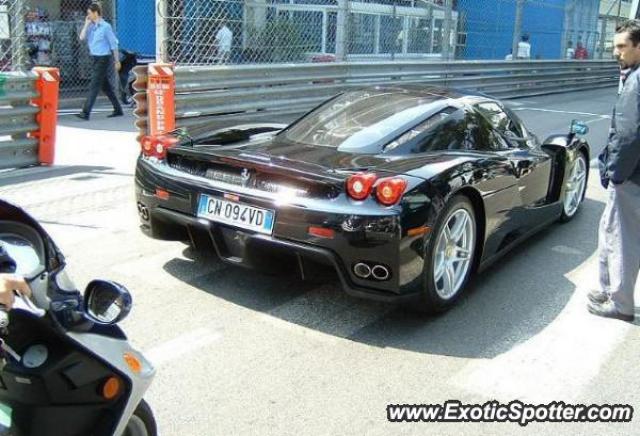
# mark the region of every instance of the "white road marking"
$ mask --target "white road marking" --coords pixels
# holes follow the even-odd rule
[[[156,368],[175,360],[185,355],[207,346],[221,339],[223,335],[220,331],[212,331],[205,328],[199,328],[156,346],[144,352],[145,357],[151,361]]]
[[[610,117],[607,117],[601,116],[601,118],[597,118],[585,121],[583,122],[586,124],[591,124],[596,122],[605,121],[610,122]]]
[[[541,403],[556,400],[570,401],[577,400],[584,387],[594,378],[632,328],[638,328],[629,323],[596,317],[586,311],[586,289],[578,288],[561,314],[538,334],[495,358],[470,363],[460,373],[453,377],[454,383],[462,388],[489,398],[506,401],[517,399]],[[573,283],[597,283],[594,255],[577,270],[567,275]]]
[[[610,115],[597,114],[585,112],[567,111],[540,108],[524,107],[513,108],[514,111],[522,111],[526,110],[531,111],[537,111],[541,112],[556,113],[576,115],[590,116],[599,117],[603,119],[611,119]]]
[[[561,245],[557,246],[553,246],[551,250],[558,253],[563,254],[576,255],[580,255],[584,254],[583,252],[579,250],[572,247]]]

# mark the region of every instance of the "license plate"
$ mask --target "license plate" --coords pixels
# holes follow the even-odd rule
[[[215,198],[204,194],[200,196],[197,213],[198,217],[206,218],[210,220],[231,225],[265,234],[271,234],[273,229],[274,219],[274,212],[270,210],[255,207],[236,202],[229,201],[219,198]]]

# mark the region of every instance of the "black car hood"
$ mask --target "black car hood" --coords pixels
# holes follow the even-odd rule
[[[229,146],[201,145],[193,147],[182,146],[171,152],[201,157],[208,156],[215,161],[226,160],[245,162],[252,165],[285,168],[298,172],[321,174],[338,178],[341,173],[350,173],[360,171],[372,171],[393,174],[404,174],[427,179],[461,164],[478,158],[478,154],[471,151],[439,151],[416,154],[393,155],[353,153],[340,151],[332,147],[317,146],[281,141],[277,137],[270,140]]]

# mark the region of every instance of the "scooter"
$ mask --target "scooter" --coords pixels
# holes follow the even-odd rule
[[[31,299],[16,294],[15,304],[10,312],[0,311],[0,346],[2,358],[0,373],[0,435],[25,436],[99,436],[106,435],[157,436],[155,417],[143,396],[152,382],[155,370],[142,354],[130,345],[124,333],[117,324],[127,316],[132,306],[131,294],[122,286],[111,281],[94,280],[89,283],[83,297],[65,271],[64,256],[43,228],[22,210],[0,199],[0,272],[21,275],[29,284],[32,291]]]

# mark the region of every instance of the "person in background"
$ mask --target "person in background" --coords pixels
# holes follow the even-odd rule
[[[589,56],[586,47],[583,46],[581,42],[578,42],[577,45],[574,58],[577,59],[583,60],[588,59]]]
[[[633,322],[635,314],[634,291],[640,268],[640,132],[638,128],[640,122],[640,20],[630,20],[617,27],[614,39],[614,56],[625,73],[622,77],[622,87],[614,108],[607,145],[598,157],[601,183],[607,191],[607,202],[600,223],[598,236],[599,266],[599,288],[588,293],[588,311],[594,315]]]
[[[522,35],[521,40],[518,44],[516,56],[517,59],[531,59],[531,45],[529,42],[529,35],[525,34],[526,35]]]
[[[233,33],[224,22],[216,34],[215,42],[217,49],[217,54],[218,62],[225,64],[229,62],[233,39]]]
[[[566,59],[574,59],[575,57],[575,48],[574,50],[572,41],[568,41],[565,56]]]
[[[75,115],[80,119],[89,120],[94,103],[100,90],[104,92],[109,99],[113,107],[113,112],[107,117],[118,117],[124,114],[116,93],[116,72],[121,69],[117,40],[110,24],[102,18],[102,7],[96,3],[92,3],[88,8],[84,26],[79,36],[80,40],[86,40],[93,63],[93,67],[89,92],[81,112]]]

